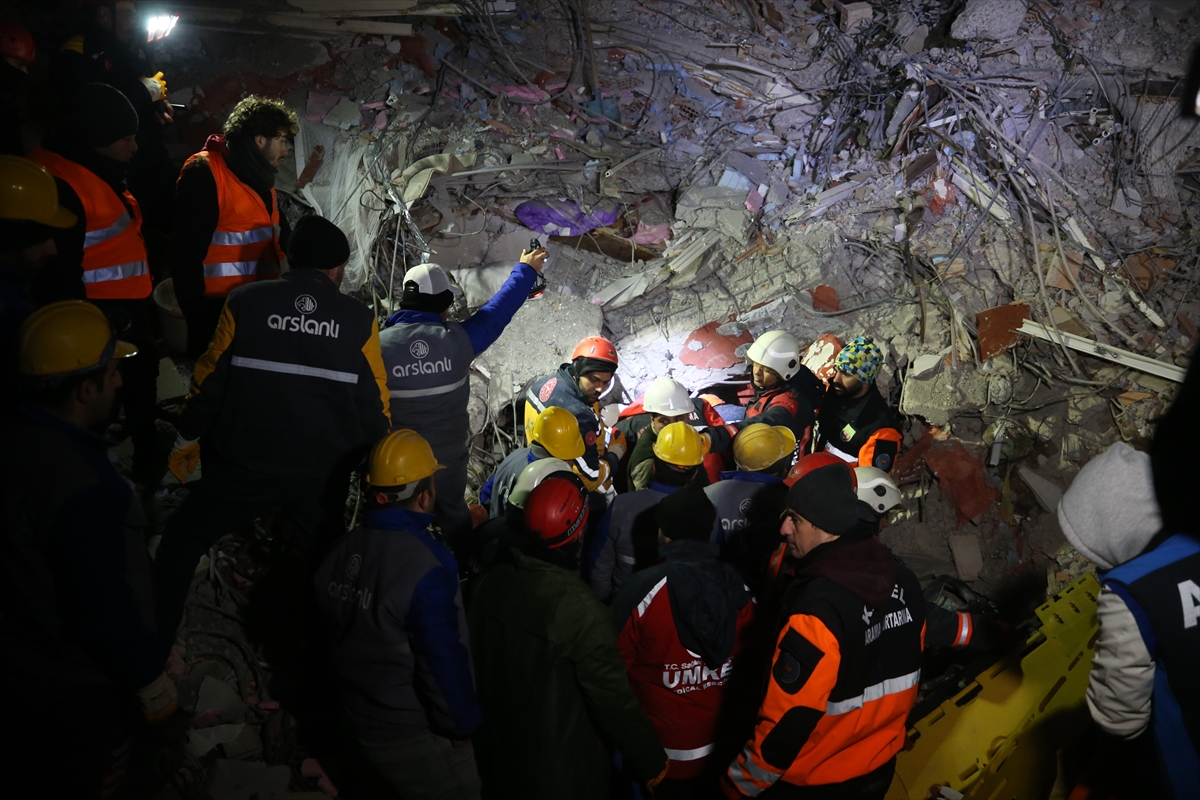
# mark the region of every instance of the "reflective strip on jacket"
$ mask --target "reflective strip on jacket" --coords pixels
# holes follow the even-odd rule
[[[141,231],[142,216],[137,201],[127,189],[119,197],[109,184],[86,168],[58,154],[40,147],[29,153],[29,158],[72,187],[85,210],[85,234],[83,246],[82,277],[87,299],[141,299],[147,297],[152,290],[145,246]]]
[[[902,439],[894,413],[877,389],[870,387],[864,396],[845,405],[832,395],[824,402],[817,418],[815,451],[828,452],[855,466],[873,466],[890,473],[900,450]]]
[[[184,171],[192,161],[202,158],[206,159],[215,182],[219,207],[218,223],[203,261],[205,296],[212,298],[226,297],[233,288],[262,279],[277,278],[281,273],[285,258],[279,242],[280,218],[275,189],[270,190],[272,207],[269,214],[260,195],[236,177],[219,152],[204,150],[188,158],[184,165]]]

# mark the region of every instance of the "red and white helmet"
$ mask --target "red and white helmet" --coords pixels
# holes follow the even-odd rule
[[[33,65],[35,61],[35,44],[32,36],[27,29],[18,23],[8,20],[0,20],[0,55],[17,59]]]
[[[869,466],[859,466],[854,469],[857,481],[857,493],[859,500],[870,506],[875,513],[882,515],[900,503],[901,497],[898,486],[890,475],[877,467]]]
[[[579,538],[585,529],[589,510],[585,492],[574,481],[561,477],[548,477],[529,494],[525,501],[524,516],[527,532],[536,545],[548,549],[559,548]]]

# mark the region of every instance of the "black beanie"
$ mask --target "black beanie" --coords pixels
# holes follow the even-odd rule
[[[93,148],[104,147],[137,133],[139,121],[137,112],[127,98],[117,89],[102,83],[89,83],[82,86],[77,94],[69,125],[72,137],[85,147]]]
[[[337,268],[348,261],[350,254],[350,246],[345,234],[333,223],[323,217],[315,215],[302,217],[292,231],[287,250],[289,266],[293,269],[312,269],[329,270]]]
[[[429,312],[440,314],[450,308],[456,297],[450,289],[439,293],[427,294],[420,292],[418,284],[414,281],[407,282],[402,291],[400,306],[402,310],[407,310]]]
[[[789,489],[786,499],[787,507],[821,530],[837,537],[850,532],[863,518],[859,510],[860,502],[854,487],[853,473],[848,465],[830,464],[807,473]]]
[[[655,517],[659,528],[665,537],[672,540],[684,539],[709,541],[717,518],[717,512],[700,482],[692,482],[661,500],[656,508]]]
[[[615,373],[618,367],[610,361],[584,356],[574,359],[571,363],[571,369],[574,377],[578,378],[582,376],[593,372],[606,373]]]

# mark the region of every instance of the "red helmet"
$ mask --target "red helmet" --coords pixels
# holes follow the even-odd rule
[[[540,546],[549,549],[561,547],[580,537],[586,525],[588,514],[588,507],[585,494],[577,484],[568,479],[559,477],[549,477],[536,487],[525,500],[524,515],[526,527],[533,541]]]
[[[7,57],[11,57],[31,64],[35,62],[35,44],[32,36],[21,24],[8,20],[0,20],[0,54]]]
[[[843,466],[851,474],[852,488],[857,489],[857,482],[853,466],[849,463],[829,452],[819,452],[801,457],[791,469],[785,479],[785,484],[790,487],[808,474],[818,469],[835,464]]]
[[[610,362],[615,370],[618,365],[618,355],[614,344],[606,338],[598,336],[594,336],[586,338],[579,342],[572,354],[571,359],[586,358]]]

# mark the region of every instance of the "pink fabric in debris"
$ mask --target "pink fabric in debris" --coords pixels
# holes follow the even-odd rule
[[[492,87],[496,93],[511,97],[523,99],[536,102],[548,101],[550,94],[535,86],[525,85],[527,86],[506,85],[508,86],[496,86]]]
[[[670,223],[664,223],[653,225],[647,225],[643,222],[639,222],[636,232],[629,239],[637,244],[656,244],[664,242],[671,238]]]

